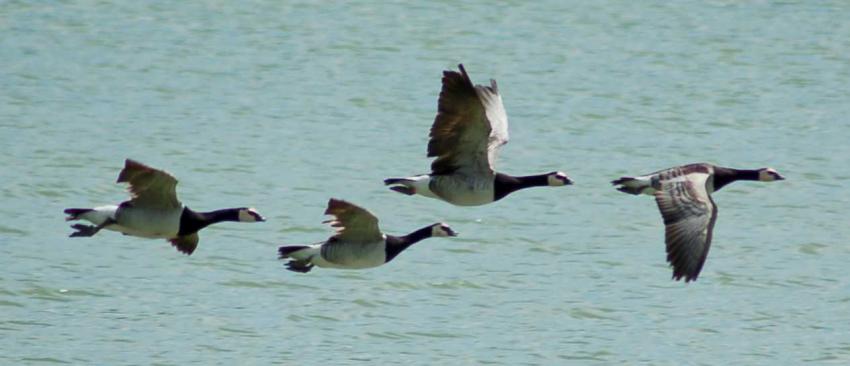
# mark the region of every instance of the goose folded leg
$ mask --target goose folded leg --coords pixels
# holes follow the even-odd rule
[[[70,234],[69,237],[90,237],[96,234],[101,228],[91,225],[79,224],[75,224],[70,227],[76,231]]]
[[[102,229],[108,225],[114,224],[115,220],[109,219],[96,226],[90,225],[81,224],[77,224],[71,225],[71,228],[77,230],[68,236],[70,237],[90,237],[96,234]]]
[[[309,262],[293,260],[291,260],[285,264],[287,270],[300,273],[307,273],[311,271],[314,265]]]

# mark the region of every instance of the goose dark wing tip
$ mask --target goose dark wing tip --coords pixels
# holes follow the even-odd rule
[[[141,163],[135,160],[129,158],[125,158],[124,167],[119,174],[116,183],[129,182],[136,171],[140,170],[148,169],[150,168]]]
[[[326,215],[337,215],[340,211],[348,209],[355,205],[353,205],[347,201],[335,198],[330,198],[327,204],[327,207],[324,213]]]
[[[684,283],[694,282],[697,280],[699,273],[691,274],[679,273],[675,273],[674,271],[674,273],[671,278],[671,279],[676,281],[680,281],[684,278]]]
[[[444,70],[443,73],[443,80],[442,78],[443,89],[441,92],[441,96],[445,95],[447,87],[450,88],[458,88],[461,84],[463,89],[469,86],[470,90],[474,90],[474,86],[465,68],[462,63],[458,65],[459,72],[454,70]]]

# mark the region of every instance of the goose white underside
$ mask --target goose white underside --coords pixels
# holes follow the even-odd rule
[[[98,226],[110,219],[118,223],[105,226],[103,229],[120,232],[127,235],[148,238],[175,238],[179,231],[180,218],[182,214],[182,208],[169,210],[160,210],[131,207],[123,209],[113,205],[97,207],[90,211],[80,215],[79,218]]]

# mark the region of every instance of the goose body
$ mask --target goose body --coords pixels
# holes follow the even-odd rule
[[[316,267],[348,269],[362,269],[376,267],[387,263],[412,245],[428,237],[438,237],[457,236],[448,225],[438,223],[422,228],[404,236],[394,236],[381,233],[377,218],[367,210],[343,200],[330,199],[325,214],[333,215],[335,219],[328,221],[337,229],[337,233],[325,242],[311,245],[302,245],[280,246],[279,251],[279,259],[290,259],[286,264],[288,270],[305,273]]]
[[[77,219],[86,220],[97,226],[103,225],[103,229],[120,232],[126,235],[148,238],[169,238],[177,236],[180,228],[180,216],[182,215],[183,207],[179,209],[167,209],[163,210],[142,208],[138,209],[123,209],[115,205],[94,207],[89,211],[85,211],[77,215]]]
[[[70,208],[63,211],[69,216],[65,220],[86,220],[95,226],[80,224],[71,225],[76,230],[70,237],[85,237],[92,236],[102,229],[120,232],[126,235],[147,238],[156,238],[167,239],[180,251],[189,255],[196,249],[199,239],[197,232],[209,225],[224,221],[257,222],[265,219],[252,208],[234,208],[205,212],[193,211],[178,200],[176,194],[177,180],[167,172],[155,169],[130,159],[126,159],[124,168],[119,175],[118,182],[128,182],[131,199],[118,204],[91,208]]]
[[[642,194],[654,196],[665,225],[665,239],[667,260],[673,268],[673,279],[678,280],[684,278],[686,282],[696,280],[706,260],[712,239],[714,226],[718,211],[711,195],[728,184],[738,180],[767,181],[783,180],[784,178],[772,168],[745,170],[720,167],[705,163],[698,163],[675,167],[636,177],[622,177],[611,182],[622,192],[637,195]]]
[[[427,157],[436,157],[431,166],[431,173],[401,178],[388,178],[383,182],[393,190],[408,195],[416,194],[445,201],[454,205],[467,206],[483,205],[497,201],[518,190],[538,186],[561,186],[571,184],[571,180],[562,171],[523,177],[515,177],[494,171],[495,161],[499,149],[509,141],[507,116],[495,80],[491,80],[490,86],[474,85],[462,65],[458,65],[461,72],[444,71],[437,115],[431,129],[427,152]]]

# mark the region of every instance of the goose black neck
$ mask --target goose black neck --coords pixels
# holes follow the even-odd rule
[[[500,200],[509,194],[521,189],[539,186],[548,186],[548,174],[544,174],[527,176],[522,176],[516,177],[501,173],[497,173],[494,182],[494,201]]]
[[[180,229],[178,235],[182,236],[192,234],[210,225],[224,221],[239,221],[239,208],[224,209],[206,212],[196,212],[187,207],[185,207],[181,215],[180,224]]]
[[[714,175],[714,190],[717,191],[730,183],[740,180],[744,180],[759,181],[759,170],[746,170],[716,167]]]
[[[386,262],[390,261],[403,251],[412,245],[422,240],[432,236],[432,230],[431,226],[427,226],[404,236],[395,236],[387,235],[386,246]]]

